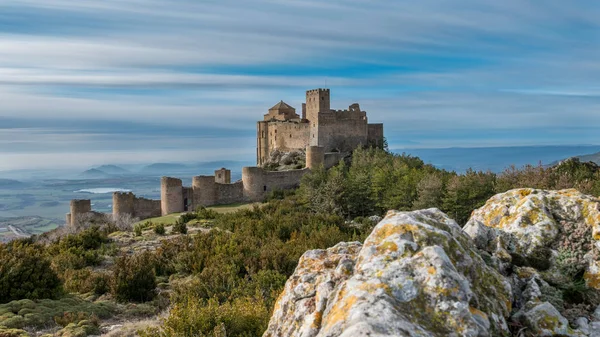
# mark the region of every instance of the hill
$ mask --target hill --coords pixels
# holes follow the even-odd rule
[[[80,178],[93,179],[111,178],[111,175],[101,170],[94,168],[82,172],[79,176]]]
[[[599,165],[600,165],[600,152],[597,153],[589,154],[588,155],[576,156],[580,161],[585,162],[593,162]]]
[[[0,188],[12,189],[13,188],[21,188],[26,186],[28,185],[20,181],[9,179],[0,179]]]
[[[118,166],[114,165],[103,165],[96,168],[96,169],[105,173],[113,175],[124,175],[132,173],[128,170]]]

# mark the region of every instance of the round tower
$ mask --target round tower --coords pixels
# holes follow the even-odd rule
[[[216,204],[217,192],[215,178],[215,176],[194,176],[192,184],[194,205],[192,206],[195,208],[199,206],[211,206]]]
[[[124,193],[122,192],[113,192],[113,217],[117,217],[121,215],[128,214],[134,217],[134,205],[135,195],[131,192]]]
[[[161,206],[162,216],[174,213],[180,213],[184,211],[183,187],[181,179],[166,177],[161,177]]]
[[[325,150],[324,147],[314,146],[309,146],[306,150],[306,167],[310,169],[314,169],[324,165]]]
[[[70,220],[70,226],[74,226],[78,225],[80,219],[86,214],[92,211],[91,204],[91,200],[87,199],[82,200],[71,200],[70,205]]]
[[[262,201],[267,190],[267,186],[264,182],[263,176],[264,170],[258,167],[243,167],[242,172],[242,178],[244,190],[243,191],[244,198],[249,201],[258,202]]]

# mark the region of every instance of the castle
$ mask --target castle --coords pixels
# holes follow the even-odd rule
[[[306,92],[306,103],[302,103],[302,116],[297,115],[294,108],[282,101],[271,108],[264,116],[264,120],[257,123],[257,165],[263,165],[268,159],[271,152],[275,150],[286,152],[297,150],[303,150],[310,146],[315,146],[323,148],[325,152],[349,152],[361,145],[368,145],[381,146],[383,141],[383,124],[369,124],[366,112],[361,110],[359,104],[355,103],[349,106],[348,110],[331,110],[330,105],[330,89],[314,89]]]
[[[131,193],[113,192],[113,218],[128,216],[141,220],[195,209],[199,206],[210,206],[246,202],[261,202],[269,192],[278,189],[290,189],[298,186],[303,175],[312,169],[321,166],[328,168],[335,165],[350,152],[360,146],[383,146],[383,124],[368,124],[366,111],[362,111],[357,103],[350,105],[348,110],[330,110],[330,89],[314,89],[306,92],[306,103],[302,103],[302,116],[297,115],[294,108],[282,101],[270,108],[262,121],[257,122],[257,167],[243,167],[241,180],[231,183],[231,170],[223,168],[215,171],[214,175],[193,177],[191,187],[184,186],[181,178],[161,177],[161,200],[152,200],[138,197]],[[301,169],[281,171],[269,171],[261,167],[267,162],[270,155],[275,150],[286,152],[306,150],[306,166]],[[70,211],[66,216],[66,225],[75,226],[84,221],[105,218],[106,214],[92,211],[91,200],[71,200]]]

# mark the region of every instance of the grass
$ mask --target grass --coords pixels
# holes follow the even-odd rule
[[[222,214],[235,212],[239,210],[251,208],[255,205],[262,205],[258,203],[238,203],[236,204],[222,205],[207,207],[207,209],[210,209]],[[151,221],[153,223],[161,223],[165,225],[171,225],[175,224],[175,223],[182,213],[174,213],[165,216],[147,219],[141,221],[134,224],[134,226],[140,223],[143,223],[147,221]]]

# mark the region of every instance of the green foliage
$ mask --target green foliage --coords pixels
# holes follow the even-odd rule
[[[154,226],[154,232],[158,235],[165,235],[166,232],[164,224],[160,223],[159,223]]]
[[[149,228],[153,227],[153,223],[150,221],[146,221],[143,223],[139,223],[134,226],[134,232],[136,236],[141,236],[144,230]]]
[[[180,218],[173,226],[172,229],[172,233],[187,234],[187,222]]]
[[[163,337],[178,336],[215,336],[247,337],[260,336],[267,327],[268,321],[269,309],[262,298],[243,297],[221,303],[215,299],[203,300],[198,298],[190,297],[184,302],[178,303],[173,307],[169,316],[163,323],[162,331],[151,330],[141,333],[142,336],[159,336]]]
[[[81,313],[86,316],[88,320],[95,317],[103,319],[109,318],[117,312],[117,308],[114,304],[102,301],[94,302],[88,302],[76,296],[66,296],[58,300],[52,300],[46,299],[37,301],[25,300],[14,301],[0,305],[0,326],[4,326],[12,329],[19,329],[25,327],[44,328],[56,324],[55,317],[72,316]]]
[[[195,218],[200,220],[204,219],[209,220],[215,219],[218,217],[219,213],[212,209],[208,209],[203,206],[199,206],[196,211]]]
[[[0,245],[0,302],[5,303],[13,300],[28,299],[57,298],[61,291],[61,283],[58,276],[51,267],[50,261],[46,255],[44,247],[40,245],[31,243],[27,241],[16,240],[6,245]]]
[[[116,259],[113,269],[113,278],[112,293],[118,301],[129,301],[144,302],[150,300],[155,297],[156,279],[153,255],[149,251],[131,256],[124,255]]]

